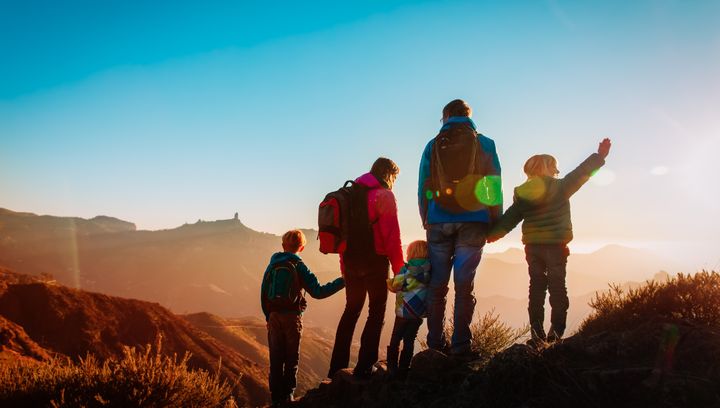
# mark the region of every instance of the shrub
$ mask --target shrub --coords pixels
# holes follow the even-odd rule
[[[500,316],[493,309],[487,312],[470,326],[472,337],[471,346],[474,352],[478,352],[481,356],[486,361],[514,344],[529,333],[529,327],[525,326],[521,328],[515,329],[500,320]]]
[[[597,294],[590,304],[594,311],[582,324],[579,333],[584,334],[592,334],[604,331],[628,329],[651,320],[659,320],[673,322],[682,321],[697,325],[708,326],[720,326],[720,273],[703,271],[692,275],[681,274],[662,283],[650,281],[635,289],[625,290],[619,286],[611,285],[610,290]]]
[[[0,406],[93,407],[232,407],[236,405],[230,395],[231,387],[220,380],[217,375],[200,370],[189,370],[187,364],[189,358],[187,354],[181,359],[161,355],[158,347],[153,352],[149,345],[143,352],[126,346],[122,358],[101,362],[91,355],[75,363],[65,359],[56,359],[43,363],[27,360],[16,360],[0,365]]]
[[[509,347],[528,334],[530,328],[526,327],[515,329],[500,320],[500,317],[494,309],[487,312],[469,326],[472,336],[471,346],[472,350],[480,355],[482,360],[487,361],[495,355]],[[444,337],[449,340],[454,329],[454,322],[452,318],[446,320],[444,328]],[[427,343],[421,339],[420,344],[423,349],[427,349]]]

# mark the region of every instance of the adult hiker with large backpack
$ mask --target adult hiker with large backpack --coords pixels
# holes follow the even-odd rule
[[[391,160],[386,158],[378,158],[369,172],[361,176],[336,193],[329,194],[321,205],[319,214],[321,251],[340,253],[340,263],[346,287],[346,305],[337,329],[328,376],[332,378],[337,371],[349,366],[350,350],[355,327],[365,302],[365,298],[369,296],[369,308],[368,317],[362,333],[358,360],[353,372],[354,376],[365,377],[370,376],[373,365],[377,362],[380,336],[383,325],[387,299],[386,281],[390,265],[396,275],[404,264],[395,197],[391,190],[400,168]]]
[[[269,383],[273,407],[293,401],[293,395],[296,385],[296,377],[298,368],[300,339],[302,331],[302,315],[307,305],[304,294],[305,290],[314,298],[321,299],[332,295],[343,288],[344,280],[340,277],[324,285],[320,285],[315,275],[311,272],[298,255],[304,248],[307,240],[301,230],[292,230],[285,233],[282,238],[283,251],[273,254],[263,276],[261,287],[261,306],[267,322],[270,364]]]
[[[476,131],[476,127],[471,118],[471,108],[462,99],[450,101],[443,109],[442,126],[438,135],[429,142],[424,150],[420,164],[418,196],[421,219],[426,232],[432,273],[428,293],[428,330],[427,343],[430,348],[458,355],[470,354],[472,335],[470,329],[475,303],[473,291],[475,274],[490,227],[502,213],[502,194],[500,174],[501,170],[494,142]],[[455,295],[452,339],[446,339],[444,333],[446,303],[451,269],[454,276]]]

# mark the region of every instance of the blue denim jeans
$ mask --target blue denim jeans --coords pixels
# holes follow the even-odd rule
[[[448,340],[444,335],[445,313],[450,275],[452,269],[455,286],[454,319],[454,329],[449,346],[455,351],[463,351],[469,348],[472,336],[470,330],[475,304],[475,298],[473,293],[475,273],[480,261],[488,230],[488,225],[484,223],[444,223],[428,225],[427,237],[431,270],[431,277],[428,293],[428,330],[427,343],[430,348],[441,350],[448,346]]]

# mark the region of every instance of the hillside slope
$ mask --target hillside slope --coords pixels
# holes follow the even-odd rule
[[[162,338],[162,352],[167,355],[191,353],[190,366],[214,372],[220,367],[220,375],[235,386],[235,393],[241,403],[256,405],[264,403],[268,399],[266,369],[194,327],[186,321],[157,304],[93,293],[46,283],[10,283],[0,295],[0,317],[12,323],[11,327],[21,327],[30,339],[44,349],[76,359],[90,353],[101,359],[121,356],[124,345],[143,346],[156,343],[158,336]],[[18,343],[18,336],[14,342],[2,342],[6,348]],[[35,351],[37,358],[45,358],[41,351]],[[32,350],[24,354],[32,355]]]
[[[98,217],[88,220],[78,218],[43,216],[0,209],[0,264],[24,274],[52,274],[60,283],[72,287],[119,296],[158,302],[178,313],[191,313],[207,311],[224,316],[260,315],[259,300],[248,303],[248,299],[258,299],[262,274],[272,253],[280,250],[280,237],[251,230],[235,219],[187,224],[174,229],[155,231],[137,231],[133,224],[107,217]],[[323,255],[318,251],[314,233],[307,230],[309,243],[303,257],[313,270],[321,275],[339,275],[337,256]]]

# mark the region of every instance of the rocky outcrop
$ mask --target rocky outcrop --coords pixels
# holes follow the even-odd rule
[[[720,330],[689,324],[682,325],[651,321],[632,330],[600,333],[590,336],[575,335],[560,343],[535,348],[522,344],[517,344],[496,355],[485,364],[480,360],[468,362],[457,360],[433,350],[422,351],[413,358],[409,377],[404,381],[388,378],[382,370],[368,381],[357,381],[347,369],[308,393],[297,405],[303,407],[382,407],[386,406],[455,407],[485,406],[492,407],[637,407],[642,406],[665,407],[707,407],[720,405]]]

